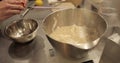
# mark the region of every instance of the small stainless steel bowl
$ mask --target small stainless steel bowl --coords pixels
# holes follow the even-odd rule
[[[17,42],[22,43],[28,42],[35,38],[37,32],[38,26],[38,25],[37,21],[36,21],[32,19],[20,19],[19,21],[15,21],[15,22],[7,26],[5,30],[5,35],[9,38]]]

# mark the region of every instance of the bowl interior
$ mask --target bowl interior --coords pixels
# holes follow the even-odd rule
[[[94,40],[102,35],[105,31],[107,27],[106,23],[103,18],[98,15],[97,13],[90,11],[86,9],[69,9],[67,10],[59,11],[54,13],[50,15],[44,20],[43,24],[43,28],[46,33],[48,36],[54,31],[56,31],[54,30],[58,27],[67,26],[77,25],[78,26],[83,26],[87,27],[87,31],[86,29],[87,33],[89,33],[91,36],[89,37],[92,37],[93,34],[94,36],[97,32],[97,36],[92,39],[93,40]]]
[[[38,24],[35,20],[31,19],[22,19],[20,20],[15,22],[6,27],[6,31],[5,31],[7,36],[10,36],[8,37],[15,39],[13,38],[18,38],[26,36],[32,33],[37,29],[38,25]]]
[[[86,31],[85,34],[82,35],[89,34],[84,38],[88,39],[84,46],[84,47],[88,46],[92,46],[92,47],[96,45],[98,40],[96,42],[93,40],[95,40],[102,36],[106,30],[107,26],[107,25],[104,19],[96,13],[86,9],[68,9],[66,10],[58,11],[54,13],[49,15],[50,16],[47,16],[43,23],[43,28],[48,37],[49,37],[58,42],[67,43],[62,41],[62,40],[57,39],[54,37],[50,36],[52,32],[53,33],[58,27],[61,28],[67,26],[71,26],[75,25],[80,27],[84,27],[82,28]],[[68,33],[72,32],[68,28],[68,30],[63,29],[59,32],[64,32]],[[81,32],[77,33],[74,33],[75,36],[76,34],[76,36],[80,34]],[[64,34],[60,37],[58,38],[64,37],[65,34]],[[64,40],[68,40],[70,39],[66,39]],[[57,35],[60,33],[55,34]],[[81,39],[79,42],[82,41]],[[80,39],[79,36],[78,39]],[[82,45],[83,47],[83,42]],[[79,46],[81,45],[80,43]],[[77,29],[76,27],[75,29]]]

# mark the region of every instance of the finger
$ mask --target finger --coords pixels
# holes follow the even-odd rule
[[[21,0],[21,4],[22,3],[25,8],[27,4],[27,0]]]
[[[12,16],[20,13],[20,11],[18,10],[11,10],[7,11],[4,15],[3,14],[1,19],[0,17],[0,20],[4,20]]]
[[[4,1],[10,4],[14,4],[23,5],[21,6],[26,7],[27,1],[28,0],[6,0]]]
[[[10,4],[21,4],[21,1],[19,0],[7,0],[3,1],[6,2]]]
[[[6,14],[11,15],[13,15],[21,13],[21,10],[8,10]]]
[[[14,9],[23,10],[25,8],[21,5],[15,4],[14,5],[12,4],[8,4],[8,8],[10,9]]]

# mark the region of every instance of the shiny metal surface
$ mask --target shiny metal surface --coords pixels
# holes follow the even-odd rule
[[[83,6],[85,0],[65,0],[68,2],[72,2],[74,6],[75,4],[76,8],[78,6]]]
[[[99,63],[120,63],[120,46],[113,42],[114,41],[109,40],[107,41],[106,42],[105,48],[101,57],[101,59]]]
[[[85,54],[82,52],[86,52],[89,49],[91,49],[97,45],[99,41],[99,40],[103,35],[107,28],[107,25],[105,21],[97,14],[89,10],[82,8],[80,9],[70,9],[56,12],[51,14],[46,18],[45,19],[43,23],[43,28],[48,38],[48,39],[56,49],[57,50],[58,50],[64,54],[66,55],[64,56],[69,56],[74,57],[81,58],[82,54],[83,55]],[[59,27],[66,26],[70,26],[75,24],[79,26],[83,26],[87,27],[87,30],[86,30],[89,35],[85,38],[91,39],[87,41],[89,42],[86,42],[79,46],[79,47],[73,44],[61,42],[60,40],[56,40],[52,37],[50,37],[50,35],[59,25]]]
[[[35,40],[32,42],[27,44],[17,44],[9,40],[5,39],[3,37],[0,36],[0,63],[81,63],[89,60],[93,60],[94,63],[99,63],[100,60],[100,58],[103,59],[103,56],[108,60],[108,59],[111,60],[112,63],[116,63],[116,62],[112,62],[115,59],[115,61],[120,58],[118,58],[119,57],[118,54],[116,54],[118,50],[119,51],[119,49],[118,49],[119,47],[118,47],[118,44],[113,44],[113,42],[109,40],[106,39],[104,39],[103,40],[99,42],[99,44],[94,48],[93,49],[89,50],[89,52],[87,53],[87,56],[83,58],[77,60],[73,60],[73,59],[68,59],[65,57],[57,53],[56,50],[55,51],[51,44],[50,43],[46,37],[45,34],[42,29],[39,27],[39,29],[38,29],[38,34],[37,34],[38,36],[35,38]],[[34,9],[29,12],[28,12],[28,14],[26,14],[25,18],[31,18],[34,19],[38,21],[39,25],[41,26],[41,22],[42,22],[42,20],[45,18],[46,15],[48,15],[49,13],[53,12],[49,10],[36,10]],[[109,51],[110,52],[110,51],[113,52],[113,50],[110,49],[113,47],[113,49],[115,48],[116,49],[116,45],[117,45],[117,51],[115,51],[116,53],[115,53],[115,57],[114,57],[113,53],[111,54],[110,53],[105,53],[104,55],[103,52],[106,50],[106,51]],[[116,6],[115,7],[118,6],[116,9],[119,9],[119,4],[120,2],[119,2],[120,0],[119,1],[118,0],[111,0],[112,1],[112,4],[114,6],[114,3]],[[17,19],[17,16],[15,16],[7,20],[6,22],[14,21],[14,20],[19,20]],[[111,19],[108,18],[106,17],[103,17],[109,19],[109,20],[107,20],[109,22],[109,20],[110,20],[114,22],[112,24],[116,25],[116,23],[118,23],[119,24],[120,21],[119,22],[116,22],[116,21],[112,20],[112,18],[110,17]],[[5,23],[0,25],[0,28],[4,28],[1,25],[7,25],[7,23]],[[108,48],[105,48],[107,43],[109,46],[106,47],[111,47],[111,48],[109,48],[109,50],[108,50]],[[43,47],[43,43],[44,43],[45,47]],[[110,57],[113,56],[112,59],[109,58]],[[102,62],[102,63],[106,63],[106,62]],[[120,61],[117,62],[119,63]],[[108,0],[109,2],[110,0]],[[116,4],[115,2],[117,2]],[[117,32],[119,32],[118,30]],[[115,58],[117,58],[116,60]],[[107,0],[104,0],[107,1]],[[120,15],[119,16],[120,17]],[[37,38],[37,40],[36,39]],[[106,43],[106,42],[108,42]],[[105,50],[103,51],[103,50]],[[111,55],[109,56],[109,55]],[[117,57],[116,56],[117,55]],[[45,0],[44,0],[45,1]],[[119,11],[118,11],[119,12]],[[112,16],[113,17],[113,16]],[[111,25],[110,25],[111,26]],[[116,37],[115,37],[116,38]],[[112,43],[112,44],[111,43]],[[105,48],[105,49],[104,49]],[[103,55],[102,55],[103,54]],[[102,56],[102,57],[101,57]],[[107,57],[106,57],[107,56]],[[113,58],[114,58],[114,59]],[[113,59],[113,60],[112,59]]]
[[[6,36],[7,36],[11,39],[16,41],[17,42],[24,43],[29,41],[35,38],[38,28],[38,25],[37,21],[36,21],[32,19],[22,19],[18,21],[16,21],[13,23],[7,26],[5,30]]]
[[[68,2],[72,3],[75,7],[79,6],[83,6],[84,5],[84,1],[86,0],[48,0],[48,3],[53,5],[57,3],[59,4],[60,3],[64,2]]]

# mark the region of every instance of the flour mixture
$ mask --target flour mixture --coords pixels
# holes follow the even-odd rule
[[[76,44],[88,42],[88,38],[87,27],[83,26],[71,25],[73,26],[64,26],[58,27],[54,30],[55,31],[51,33],[50,36],[50,37],[54,38],[54,39],[59,41],[62,42],[72,44]]]

